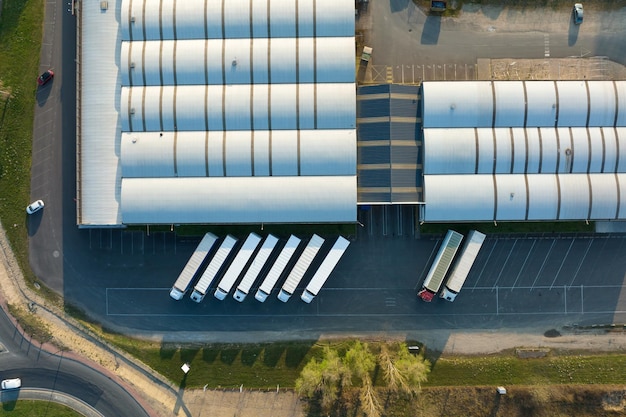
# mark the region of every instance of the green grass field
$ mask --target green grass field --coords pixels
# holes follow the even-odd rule
[[[63,405],[52,402],[44,401],[19,400],[17,401],[13,401],[3,402],[0,408],[0,417],[8,416],[9,417],[81,417],[81,414]]]

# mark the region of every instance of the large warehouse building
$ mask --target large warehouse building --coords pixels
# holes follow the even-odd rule
[[[424,167],[424,203],[420,218],[425,222],[560,220],[609,220],[626,219],[626,81],[477,81],[473,82],[427,82],[422,87]]]
[[[190,0],[182,3],[169,0],[110,0],[99,2],[84,2],[80,13],[77,194],[78,198],[77,222],[81,226],[114,226],[128,224],[356,222],[356,129],[354,65],[354,10],[351,0]]]
[[[81,3],[79,55],[77,222],[82,227],[117,226],[141,224],[356,223],[357,204],[418,205],[420,222],[585,220],[626,220],[626,81],[504,81],[424,82],[421,87],[389,85],[355,87],[354,6],[350,0],[112,0]]]

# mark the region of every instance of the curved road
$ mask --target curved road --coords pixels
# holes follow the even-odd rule
[[[72,358],[68,357],[61,351],[50,353],[40,348],[36,342],[32,343],[20,334],[2,309],[0,309],[0,340],[2,347],[0,354],[0,379],[21,377],[23,389],[41,389],[50,390],[49,399],[55,399],[54,392],[63,393],[76,398],[97,411],[94,415],[102,415],[107,417],[134,416],[150,416],[126,390],[109,377]],[[2,393],[2,401],[20,398],[20,391],[7,391]]]

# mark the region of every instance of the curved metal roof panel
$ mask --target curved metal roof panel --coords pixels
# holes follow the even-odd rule
[[[571,161],[569,164],[571,165],[570,170],[565,172],[580,173],[585,173],[590,172],[590,166],[595,155],[596,159],[598,163],[598,156],[601,162],[602,155],[597,153],[594,155],[592,146],[594,142],[598,143],[598,141],[590,140],[587,128],[572,128],[568,129],[571,138],[571,154],[568,158],[568,151],[566,147],[565,152],[566,161]],[[601,146],[601,141],[599,143]]]
[[[626,173],[626,127],[620,127],[613,129],[616,136],[616,145],[618,154],[617,157],[617,172],[622,173]],[[606,128],[605,133],[610,129]]]
[[[615,126],[626,127],[626,81],[614,81],[615,87],[617,94],[617,104],[618,110],[616,119]]]
[[[525,220],[527,203],[525,175],[497,175],[494,176],[497,193],[496,194],[497,203],[496,208],[496,220],[519,221]]]
[[[256,38],[279,37],[313,37],[354,36],[354,12],[350,2],[329,0],[300,0],[296,2],[289,0],[209,0],[205,1],[191,0],[184,2],[149,0],[142,2],[131,0],[122,0],[121,17],[122,40],[164,39],[225,38]]]
[[[616,133],[617,129],[609,128],[600,128],[600,135],[602,139],[602,143],[604,155],[605,155],[602,166],[602,172],[610,173],[611,172],[616,172],[619,155],[618,149],[618,145]]]
[[[522,82],[506,81],[494,81],[493,85],[495,93],[495,121],[494,126],[499,127],[524,127],[525,105],[524,86]]]
[[[495,128],[493,131],[495,135],[495,139],[496,143],[495,148],[495,174],[511,173],[512,167],[513,145],[510,130],[505,128]]]
[[[278,130],[271,132],[271,145],[272,159],[271,164],[273,176],[298,176],[298,147],[297,132],[290,130]],[[277,157],[274,159],[274,154]]]
[[[618,219],[626,219],[626,174],[621,173],[614,176],[616,176],[619,193],[619,197],[620,197],[618,201],[619,205],[619,210]]]
[[[526,127],[554,127],[556,122],[556,114],[557,102],[555,85],[553,81],[533,81],[524,83],[526,91],[527,103],[527,116]]]
[[[494,212],[494,181],[492,175],[424,175],[424,182],[425,196],[424,220],[428,222],[451,221],[470,221],[479,220],[488,221],[493,220]]]
[[[311,175],[315,176],[332,175],[356,175],[356,130],[324,130],[323,132],[310,130],[300,131],[300,175]]]
[[[617,177],[614,175],[589,175],[589,178],[591,190],[591,212],[589,218],[592,219],[615,219],[618,214],[618,190]]]
[[[540,141],[539,130],[538,128],[525,128],[527,150],[526,148],[526,172],[532,174],[539,173],[541,161],[542,150],[542,146]]]
[[[170,86],[122,87],[121,115],[123,131],[152,131],[175,130],[182,131],[211,130],[251,130],[253,121],[255,129],[291,130],[298,129],[355,129],[356,119],[356,103],[354,99],[354,84],[342,83],[338,84],[310,84],[296,85],[292,84],[262,85],[230,85],[225,87],[213,85],[202,88],[190,85]],[[262,95],[271,91],[271,98]]]
[[[587,219],[590,208],[590,187],[587,175],[583,174],[558,174],[559,192],[558,196],[560,201],[558,220],[574,220]]]
[[[356,222],[356,176],[327,176],[325,177],[239,177],[217,178],[128,178],[122,180],[121,191],[121,206],[122,222],[126,224],[220,224],[243,223],[299,223]]]
[[[495,141],[492,129],[474,129],[478,147],[477,174],[490,174],[494,173],[495,151]]]
[[[173,133],[167,133],[162,136],[158,133],[152,131],[150,134],[140,133],[123,133],[121,139],[121,147],[122,177],[170,177],[175,176],[174,149],[175,140]]]
[[[589,93],[589,119],[588,126],[611,126],[615,123],[616,107],[616,93],[613,81],[595,81],[586,83]]]
[[[589,108],[589,104],[587,94],[587,85],[585,81],[556,81],[558,93],[558,112],[557,119],[558,126],[566,127],[581,126],[586,126]]]
[[[457,129],[423,129],[424,174],[474,174],[476,170],[476,142],[474,129],[468,129],[461,128]]]
[[[422,83],[423,111],[423,128],[440,127],[450,128],[457,127],[491,127],[493,120],[493,96],[492,83],[488,81],[460,81],[456,82],[426,82]]]
[[[537,174],[526,176],[528,185],[528,220],[537,220],[556,219],[558,211],[558,203],[557,199],[558,191],[556,177],[555,175],[546,175]]]
[[[558,151],[559,147],[557,137],[557,131],[553,128],[539,128],[540,141],[541,145],[541,152],[540,173],[544,174],[549,173],[557,173]]]

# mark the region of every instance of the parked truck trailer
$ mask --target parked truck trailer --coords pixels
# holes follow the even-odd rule
[[[311,303],[314,297],[316,297],[343,255],[351,242],[341,236],[339,236],[337,240],[309,283],[301,295],[301,299],[307,303]]]
[[[444,239],[429,271],[423,283],[422,288],[417,295],[426,302],[430,302],[440,289],[447,272],[459,247],[463,238],[463,235],[453,230],[449,230]]]
[[[486,237],[483,233],[472,229],[466,237],[466,241],[458,259],[452,270],[451,274],[445,283],[440,296],[448,301],[453,302],[458,293],[459,293],[467,278]]]
[[[194,277],[198,271],[214,244],[218,238],[214,235],[210,233],[206,233],[194,252],[189,259],[173,286],[170,292],[170,296],[175,300],[180,300],[184,295],[191,285]]]
[[[291,296],[292,296],[301,280],[311,264],[324,242],[324,239],[315,234],[314,234],[288,276],[277,298],[283,302],[287,302]]]
[[[205,271],[194,288],[194,290],[190,296],[192,300],[198,303],[202,301],[211,285],[236,243],[237,239],[229,235],[227,235],[211,260]]]
[[[266,276],[262,284],[255,294],[255,299],[261,302],[264,302],[271,292],[274,286],[282,274],[289,261],[295,252],[301,241],[298,237],[292,235],[286,243],[272,267]]]
[[[256,249],[262,238],[254,233],[250,233],[248,237],[245,241],[217,286],[214,296],[220,300],[223,300],[228,294],[232,288],[235,282],[241,273]]]
[[[238,286],[233,296],[235,300],[241,302],[245,299],[254,283],[258,277],[274,249],[279,239],[270,234],[266,238],[261,247],[255,256],[252,262]]]

